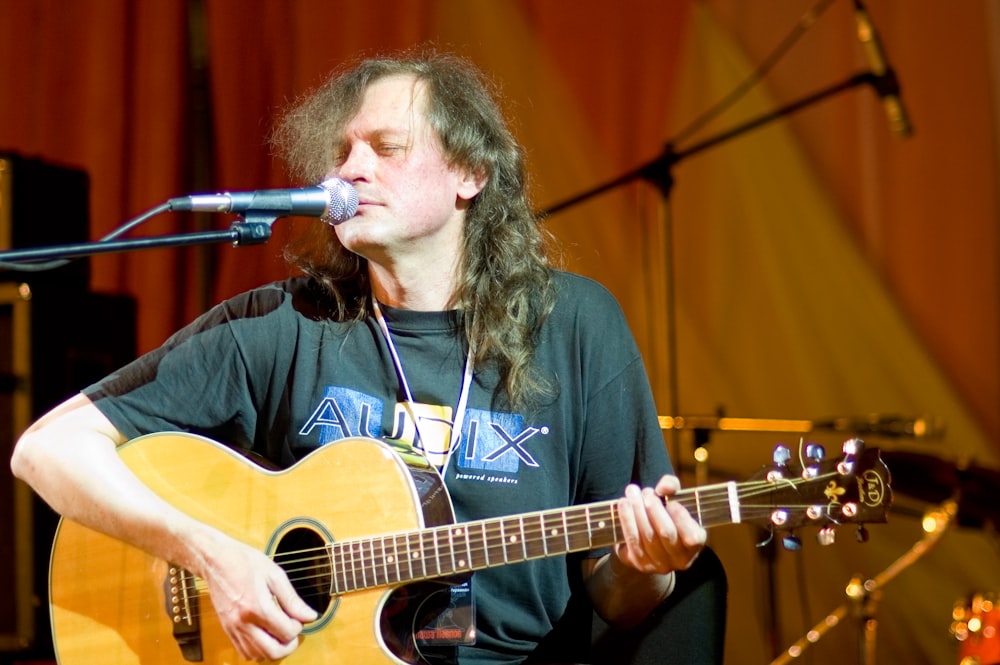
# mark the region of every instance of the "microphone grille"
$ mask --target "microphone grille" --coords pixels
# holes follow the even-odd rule
[[[328,202],[327,211],[320,219],[331,225],[342,223],[355,215],[359,204],[357,192],[351,184],[338,178],[332,178],[321,183],[320,187],[328,192]]]

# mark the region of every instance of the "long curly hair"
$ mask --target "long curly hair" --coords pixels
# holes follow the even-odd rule
[[[553,307],[555,296],[548,256],[550,241],[529,205],[524,151],[507,126],[497,101],[499,94],[480,70],[462,57],[424,49],[387,57],[369,58],[328,78],[317,90],[296,102],[281,117],[272,136],[272,145],[287,162],[293,174],[308,181],[320,181],[334,164],[334,151],[346,125],[359,110],[366,88],[374,81],[393,75],[410,75],[425,84],[427,120],[438,135],[449,165],[486,175],[486,185],[467,208],[459,279],[455,301],[462,314],[463,331],[477,371],[492,365],[500,375],[500,387],[512,407],[524,406],[553,387],[531,367],[539,328]],[[332,297],[334,314],[340,320],[361,319],[371,313],[371,296],[367,260],[344,248],[331,227],[319,223],[285,249],[286,259],[322,284]]]

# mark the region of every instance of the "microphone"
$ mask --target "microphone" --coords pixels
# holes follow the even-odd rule
[[[168,206],[172,211],[185,211],[244,214],[251,212],[267,213],[276,216],[297,216],[318,217],[329,224],[336,225],[349,219],[356,214],[358,206],[358,195],[353,186],[344,180],[331,178],[316,186],[288,189],[263,190],[213,194],[199,194],[169,199]]]
[[[884,106],[892,132],[900,138],[907,138],[912,135],[912,127],[900,96],[900,88],[895,72],[889,65],[877,33],[869,15],[860,0],[854,0],[856,25],[858,38],[862,44],[873,78],[873,85]]]

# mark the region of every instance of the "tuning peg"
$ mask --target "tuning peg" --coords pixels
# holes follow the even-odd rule
[[[806,479],[814,478],[818,476],[820,471],[820,463],[825,456],[825,450],[823,446],[813,443],[807,443],[805,449],[805,456],[812,463],[802,469],[802,477]]]
[[[807,443],[805,450],[805,455],[807,459],[818,462],[822,461],[825,457],[825,449],[822,445],[814,443]]]
[[[772,455],[772,459],[775,465],[779,467],[786,467],[792,456],[790,449],[783,445],[780,444],[775,447]]]
[[[860,454],[864,448],[864,442],[859,438],[856,437],[846,440],[841,448],[844,454],[850,457],[854,457]]]
[[[854,472],[854,467],[857,456],[860,455],[864,447],[863,441],[859,437],[846,440],[842,448],[844,455],[843,459],[837,463],[837,469],[840,474],[846,476]]]
[[[869,538],[869,533],[867,528],[863,525],[859,525],[856,532],[856,539],[858,543],[864,543],[868,542]]]
[[[822,546],[827,546],[833,544],[835,541],[835,530],[831,527],[827,526],[819,530],[816,536],[818,544]]]
[[[782,546],[788,551],[799,551],[802,547],[801,539],[793,534],[789,534],[782,537]]]
[[[785,477],[785,473],[787,469],[787,465],[791,458],[791,452],[786,446],[779,444],[774,449],[771,457],[775,467],[767,471],[766,477],[769,482],[775,482]]]

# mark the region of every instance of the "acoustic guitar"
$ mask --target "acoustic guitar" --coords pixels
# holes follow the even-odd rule
[[[455,524],[450,499],[437,471],[411,455],[403,455],[386,442],[353,437],[323,446],[284,471],[267,470],[222,444],[191,434],[165,433],[136,438],[120,447],[122,460],[151,488],[180,510],[264,551],[284,569],[300,594],[320,615],[303,629],[298,649],[284,661],[289,665],[341,665],[421,663],[418,631],[432,615],[447,610],[440,591],[475,570],[613,545],[621,539],[615,500]],[[56,533],[50,568],[50,607],[55,650],[61,665],[183,665],[190,662],[223,665],[243,663],[221,628],[202,580],[166,561],[73,522],[62,519]],[[776,454],[776,462],[750,481],[721,483],[684,490],[675,496],[704,527],[745,522],[777,533],[815,524],[823,534],[843,523],[883,522],[891,497],[888,470],[876,450],[851,439],[840,459],[788,461]]]

